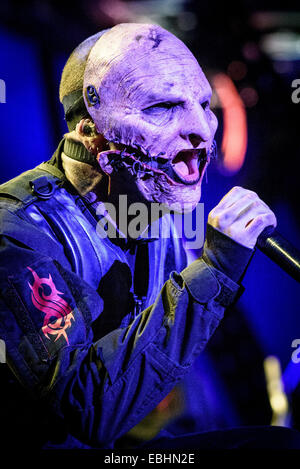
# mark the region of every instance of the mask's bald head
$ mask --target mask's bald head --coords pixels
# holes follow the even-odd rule
[[[172,34],[158,25],[142,24],[119,24],[104,34],[93,47],[89,55],[84,77],[85,103],[99,130],[110,140],[111,134],[111,118],[115,113],[138,114],[138,118],[142,117],[139,112],[144,107],[156,96],[165,94],[169,92],[178,96],[183,93],[184,89],[190,86],[194,80],[202,82],[203,86],[210,87],[197,61],[185,44]],[[91,84],[100,96],[100,105],[91,105],[85,91]],[[106,118],[108,114],[110,116],[109,123]],[[115,127],[112,134],[116,134]],[[123,131],[123,141],[125,136]],[[123,143],[131,144],[127,141]]]
[[[95,73],[97,73],[98,83],[102,82],[108,74],[112,72],[122,78],[126,71],[132,72],[135,67],[142,67],[144,63],[145,69],[153,67],[153,60],[163,59],[165,54],[170,55],[178,59],[183,54],[187,54],[193,57],[188,48],[175,36],[158,25],[142,24],[135,24],[120,24],[114,27],[103,35],[97,42],[90,53],[88,65],[85,74],[85,83],[95,79]]]

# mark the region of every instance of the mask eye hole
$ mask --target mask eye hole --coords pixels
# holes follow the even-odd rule
[[[201,103],[201,108],[202,106],[203,110],[205,110],[209,109],[209,106],[210,104],[208,100],[205,101]]]
[[[174,109],[178,106],[182,104],[182,103],[173,102],[165,101],[167,102],[163,102],[157,103],[142,110],[145,114],[154,115],[162,114],[163,112]]]

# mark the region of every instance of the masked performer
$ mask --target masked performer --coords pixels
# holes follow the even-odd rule
[[[148,208],[155,201],[178,211],[194,209],[200,200],[203,175],[214,153],[214,137],[218,122],[210,108],[211,88],[195,57],[179,39],[159,26],[143,24],[121,24],[85,40],[72,54],[63,70],[60,95],[69,129],[51,159],[1,186],[1,281],[0,336],[5,341],[10,384],[17,377],[13,392],[26,388],[14,398],[9,435],[19,444],[28,434],[31,444],[42,444],[48,439],[59,442],[65,439],[65,447],[113,448],[115,442],[145,417],[184,377],[220,322],[225,309],[234,299],[239,289],[238,282],[252,254],[257,238],[266,226],[277,224],[274,214],[255,193],[235,186],[210,213],[203,256],[187,267],[185,254],[169,214],[158,218],[159,236],[134,238],[124,232],[118,221],[122,210],[118,204],[119,195],[127,195],[128,203],[143,202]],[[104,209],[107,202],[116,208],[116,219]],[[105,236],[112,226],[116,229],[117,236]],[[29,402],[34,412],[27,418],[26,411]],[[22,404],[26,389],[29,395],[27,404]]]

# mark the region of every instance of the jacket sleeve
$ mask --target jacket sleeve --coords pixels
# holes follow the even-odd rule
[[[90,326],[96,311],[101,312],[102,300],[94,290],[64,264],[23,244],[12,237],[2,236],[0,280],[1,286],[0,336],[5,340],[8,364],[22,383],[35,397],[50,406],[65,422],[74,436],[89,444],[100,447],[110,447],[114,441],[135,425],[157,405],[189,369],[195,358],[203,349],[223,316],[224,308],[232,302],[239,288],[230,278],[200,258],[180,273],[172,272],[154,303],[140,314],[128,327],[115,330],[94,343]]]

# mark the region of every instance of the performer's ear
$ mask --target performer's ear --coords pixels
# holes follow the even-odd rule
[[[99,135],[96,129],[95,125],[93,121],[89,119],[82,119],[81,121],[81,125],[79,128],[79,130],[83,135],[91,137],[97,135]]]
[[[97,131],[96,127],[92,119],[87,118],[85,119],[81,119],[79,123],[76,126],[76,131],[80,137],[94,137],[100,135]]]
[[[96,155],[98,153],[109,149],[109,145],[107,141],[102,134],[98,133],[98,132],[94,123],[91,119],[82,119],[76,126],[75,132],[77,137],[86,148],[90,152]]]

